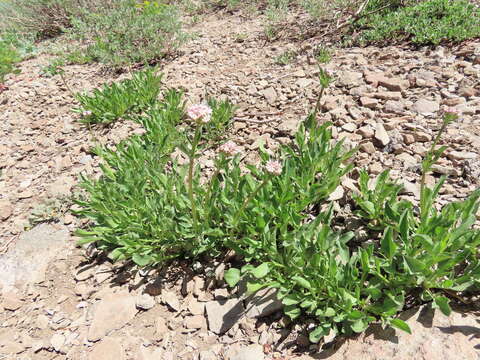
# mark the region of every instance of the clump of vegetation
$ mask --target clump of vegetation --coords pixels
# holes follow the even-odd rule
[[[0,39],[0,84],[4,82],[6,75],[10,73],[17,73],[20,71],[14,66],[17,62],[21,61],[21,57],[18,51],[13,47],[11,43],[4,41]]]
[[[275,58],[275,63],[281,65],[287,65],[293,62],[297,56],[296,52],[290,50],[282,53]]]
[[[63,57],[68,62],[83,63],[95,61],[111,65],[116,69],[135,64],[153,63],[170,54],[186,41],[188,37],[182,30],[182,25],[179,12],[176,6],[154,1],[139,2],[134,0],[103,1],[67,0],[13,0],[8,2],[0,2],[0,30],[13,31],[24,36],[33,36],[40,39],[68,33],[71,38],[78,41],[76,48]]]
[[[119,83],[105,84],[102,89],[95,89],[92,94],[76,94],[75,96],[81,106],[73,110],[82,115],[81,122],[93,124],[107,124],[130,115],[137,114],[147,110],[155,103],[160,91],[162,77],[155,74],[155,68],[138,72],[133,75],[132,79],[126,79]]]
[[[480,36],[480,9],[470,2],[465,0],[428,0],[409,6],[396,8],[374,14],[359,23],[364,28],[358,40],[362,43],[377,43],[408,40],[416,44],[438,44],[444,41],[459,41]]]
[[[87,13],[75,20],[71,32],[74,37],[88,44],[85,49],[86,56],[96,61],[117,67],[121,67],[137,63],[153,63],[170,54],[186,41],[188,37],[182,30],[182,25],[177,7],[157,2],[146,1],[140,4],[133,0],[119,0],[113,8]]]
[[[423,162],[419,206],[399,198],[400,186],[389,179],[388,171],[379,175],[373,188],[367,185],[372,181],[366,172],[360,171],[359,193],[353,195],[354,216],[365,224],[369,241],[356,239],[355,234],[344,230],[339,226],[333,204],[327,199],[340,183],[341,177],[353,170],[349,160],[355,151],[345,151],[341,142],[333,143],[329,123],[319,124],[316,117],[318,106],[299,127],[292,144],[283,146],[274,155],[260,148],[261,163],[259,167],[242,164],[242,149],[230,140],[218,148],[213,175],[205,177],[197,160],[209,144],[208,135],[212,123],[223,123],[232,115],[230,107],[215,101],[190,107],[185,111],[181,93],[170,89],[145,115],[136,118],[146,130],[146,134],[134,136],[120,143],[115,150],[100,147],[95,150],[102,159],[103,176],[98,179],[82,179],[88,197],[78,200],[79,214],[90,219],[90,227],[78,231],[83,243],[94,242],[114,260],[132,260],[139,266],[165,265],[175,258],[187,259],[220,257],[233,250],[237,258],[225,274],[225,280],[232,287],[245,280],[249,294],[264,288],[275,288],[286,314],[293,318],[313,319],[317,325],[310,333],[310,341],[316,342],[329,333],[346,334],[362,332],[374,321],[410,332],[408,325],[397,316],[407,305],[430,302],[448,316],[451,311],[449,301],[478,288],[480,277],[480,262],[478,254],[480,230],[473,228],[480,205],[480,189],[465,200],[437,208],[435,201],[445,178],[432,188],[426,186],[425,177],[446,148],[437,145],[448,124],[459,117],[451,110],[445,110],[441,128]],[[325,71],[319,71],[319,81],[323,91],[332,80]],[[189,126],[181,131],[178,125],[186,121]],[[179,150],[183,155],[183,162],[178,161]]]
[[[86,12],[91,12],[114,7],[115,0],[10,0],[0,2],[0,21],[5,29],[12,29],[23,35],[33,35],[41,38],[52,37],[61,34],[72,25],[72,19],[81,15]]]

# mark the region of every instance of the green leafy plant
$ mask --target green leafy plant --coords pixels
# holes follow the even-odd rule
[[[62,68],[65,64],[64,60],[60,58],[56,58],[50,62],[47,66],[41,68],[40,71],[41,76],[48,77],[52,77],[59,74],[63,73],[63,68]]]
[[[427,0],[404,7],[395,7],[391,10],[386,12],[379,12],[367,17],[357,24],[365,28],[357,41],[363,43],[376,43],[395,40],[399,41],[408,40],[416,44],[438,44],[444,41],[461,41],[466,39],[478,37],[480,33],[480,10],[473,3],[463,0]]]
[[[275,63],[279,64],[280,65],[287,65],[294,61],[297,55],[294,51],[286,51],[284,52],[275,58]]]
[[[18,52],[9,42],[4,41],[0,38],[0,84],[4,82],[6,75],[10,73],[17,73],[20,71],[14,65],[21,60],[20,54]]]
[[[155,1],[139,3],[133,0],[120,0],[111,8],[86,13],[82,16],[75,18],[71,32],[72,36],[88,44],[85,51],[87,57],[99,62],[111,65],[118,68],[133,64],[153,63],[171,53],[187,40],[187,35],[181,31],[182,25],[176,7]]]
[[[14,29],[24,35],[32,35],[43,38],[59,35],[72,25],[72,19],[86,12],[107,8],[112,8],[116,2],[112,0],[12,0],[0,2],[0,28]]]
[[[119,83],[105,84],[102,89],[95,89],[92,94],[76,94],[76,99],[80,102],[80,107],[74,109],[75,112],[82,114],[81,122],[88,123],[100,123],[105,124],[110,123],[123,117],[141,113],[151,107],[155,102],[160,92],[161,82],[161,76],[155,74],[155,68],[153,68],[135,73],[131,79],[126,79]]]

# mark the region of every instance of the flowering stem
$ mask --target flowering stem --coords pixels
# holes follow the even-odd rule
[[[188,181],[188,191],[190,199],[191,205],[192,215],[194,226],[195,231],[199,230],[198,229],[198,217],[196,209],[195,200],[193,190],[193,177],[194,163],[196,151],[200,138],[202,126],[200,124],[196,130],[191,146],[191,150],[189,156],[190,160],[189,164]]]
[[[262,182],[257,187],[243,203],[241,207],[237,212],[234,217],[233,221],[233,225],[236,226],[238,222],[240,216],[251,201],[266,184],[270,178],[270,176],[266,176]]]

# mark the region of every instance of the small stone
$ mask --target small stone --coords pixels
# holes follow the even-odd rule
[[[401,92],[392,91],[388,92],[382,91],[376,93],[374,95],[375,99],[376,98],[384,100],[390,100],[397,101],[403,98]]]
[[[274,104],[277,99],[277,94],[274,88],[273,87],[269,87],[261,91],[261,93],[267,101],[270,104]]]
[[[194,316],[190,316],[185,319],[185,327],[189,329],[197,329],[206,328],[206,320],[204,316],[200,315],[196,315]]]
[[[419,100],[413,104],[412,109],[415,112],[422,115],[430,115],[438,111],[439,111],[439,105],[437,102],[429,100],[423,99]]]
[[[402,194],[410,194],[414,195],[416,199],[419,199],[420,197],[420,189],[419,185],[416,184],[406,180],[403,180],[403,188],[401,191]]]
[[[469,160],[474,159],[478,157],[478,154],[472,152],[462,151],[452,151],[447,154],[447,157],[453,160]]]
[[[93,277],[95,271],[95,267],[89,265],[85,267],[78,270],[75,275],[75,280],[80,281],[84,281],[89,279],[92,277]]]
[[[187,309],[189,310],[192,315],[203,315],[205,310],[205,304],[198,301],[195,298],[191,297],[188,302]]]
[[[0,220],[6,220],[12,215],[13,211],[13,207],[11,203],[9,201],[5,200],[0,200]]]
[[[370,165],[369,169],[370,173],[375,175],[379,174],[384,170],[383,166],[379,163],[375,163],[371,165]]]
[[[405,152],[402,153],[396,156],[396,158],[401,161],[407,166],[413,166],[417,164],[417,160],[412,156]]]
[[[90,352],[89,360],[125,360],[125,352],[122,346],[116,339],[110,338],[104,338],[99,344],[95,345],[91,353]]]
[[[373,128],[369,125],[365,126],[364,126],[358,129],[357,133],[361,135],[364,138],[371,138],[373,137],[375,133]]]
[[[437,164],[433,164],[435,165],[432,165],[432,171],[439,174],[453,176],[459,176],[461,175],[459,171],[453,168],[448,167]]]
[[[353,123],[346,123],[346,124],[342,126],[342,130],[343,129],[349,132],[354,132],[357,128],[357,126]]]
[[[383,79],[379,79],[378,84],[380,86],[382,86],[386,88],[391,91],[395,91],[399,92],[408,88],[409,86],[409,82],[401,80],[402,79],[392,78],[381,78]]]
[[[206,311],[208,322],[209,330],[219,335],[223,334],[227,331],[240,319],[244,312],[243,302],[239,300],[235,299],[232,299],[224,301],[213,301],[206,303]]]
[[[374,109],[376,108],[378,104],[378,100],[368,97],[361,97],[360,100],[361,105],[367,108]]]
[[[388,134],[383,125],[384,124],[378,123],[376,124],[375,135],[375,139],[376,139],[384,146],[385,146],[390,142],[390,138]]]
[[[411,134],[404,134],[403,136],[403,140],[405,144],[409,145],[415,142],[415,137]]]
[[[393,113],[402,114],[404,111],[404,105],[402,102],[398,101],[389,100],[385,103],[384,107],[384,111],[388,113]]]
[[[8,292],[3,294],[2,306],[5,310],[14,311],[18,310],[23,304],[23,302],[21,298],[15,293],[11,292]]]
[[[340,185],[329,195],[328,200],[331,201],[336,201],[342,199],[344,195],[344,190],[342,186]]]
[[[158,317],[155,321],[155,336],[158,340],[163,339],[163,338],[168,332],[168,328],[166,322],[166,320],[162,317]]]
[[[362,151],[369,154],[373,154],[376,150],[375,147],[372,142],[368,141],[368,142],[361,143],[359,147],[360,151]]]
[[[55,333],[50,340],[50,343],[52,347],[53,347],[55,351],[60,353],[64,353],[63,349],[61,348],[64,346],[66,339],[64,335],[57,333]]]
[[[162,298],[163,302],[169,306],[173,311],[179,311],[180,309],[180,302],[177,296],[174,292],[170,291],[166,291],[162,293]]]
[[[475,88],[471,87],[463,87],[459,89],[459,95],[468,98],[473,97],[477,95],[477,91]]]
[[[416,141],[421,142],[428,142],[433,139],[432,138],[431,135],[430,135],[426,133],[421,131],[418,131],[413,134],[413,135]]]
[[[251,345],[246,347],[240,348],[234,355],[230,356],[229,360],[263,360],[266,358],[265,357],[262,345],[254,344],[256,345]]]
[[[142,294],[136,297],[136,307],[139,309],[144,310],[148,310],[154,307],[156,304],[154,297],[148,294]]]
[[[337,80],[336,84],[341,87],[345,87],[350,88],[360,86],[363,82],[362,77],[363,79],[363,77],[362,73],[358,72],[346,71],[340,71],[337,75]]]

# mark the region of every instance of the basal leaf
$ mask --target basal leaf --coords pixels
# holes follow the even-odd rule
[[[230,287],[234,287],[239,281],[241,277],[241,274],[239,269],[233,268],[231,268],[225,272],[224,277],[225,280]]]

